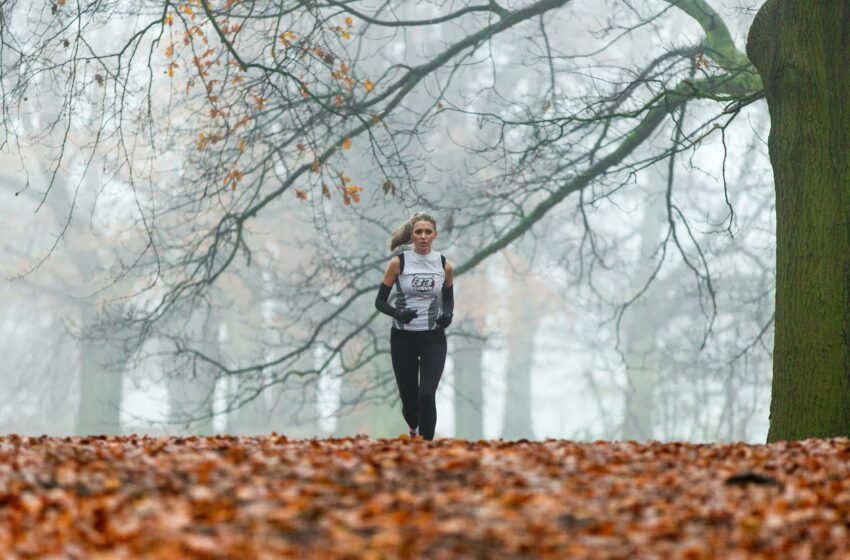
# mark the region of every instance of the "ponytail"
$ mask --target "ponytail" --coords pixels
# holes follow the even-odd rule
[[[420,212],[416,212],[406,221],[397,227],[393,232],[391,237],[390,250],[393,251],[398,247],[407,244],[411,241],[413,227],[416,222],[423,221],[427,221],[431,223],[436,231],[437,225],[436,220],[428,214]]]

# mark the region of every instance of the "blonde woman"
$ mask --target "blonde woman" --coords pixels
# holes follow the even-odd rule
[[[421,436],[426,440],[433,440],[437,416],[436,411],[435,395],[444,368],[447,349],[445,330],[453,319],[453,266],[439,253],[431,249],[437,234],[437,222],[432,216],[418,212],[393,232],[390,248],[391,252],[400,246],[412,245],[412,249],[402,251],[391,259],[386,270],[375,301],[376,308],[394,319],[390,337],[392,363],[402,403],[402,414],[410,429],[411,437]],[[393,285],[396,289],[395,307],[388,302]]]

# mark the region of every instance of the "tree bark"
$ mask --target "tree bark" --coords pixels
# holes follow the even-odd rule
[[[769,151],[775,179],[777,227],[777,272],[774,368],[768,441],[850,435],[850,273],[850,104],[850,2],[843,0],[820,0],[812,3],[795,0],[768,0],[757,14],[749,34],[747,51],[762,77],[772,124],[769,140]]]

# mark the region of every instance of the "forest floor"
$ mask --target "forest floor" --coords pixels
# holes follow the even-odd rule
[[[0,558],[110,558],[491,558],[495,557],[608,558],[817,558],[850,557],[850,439],[832,439],[768,445],[542,441],[488,441],[345,438],[295,441],[274,434],[264,437],[85,437],[64,438],[0,436]]]

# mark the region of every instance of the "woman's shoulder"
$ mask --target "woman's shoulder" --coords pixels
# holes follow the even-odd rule
[[[405,256],[406,250],[402,248],[395,249],[390,257],[390,264],[393,268],[397,268],[397,273],[400,274],[404,272]]]
[[[390,260],[397,257],[404,258],[405,253],[409,253],[412,249],[412,246],[408,244],[409,245],[403,245],[398,247],[391,252]]]

